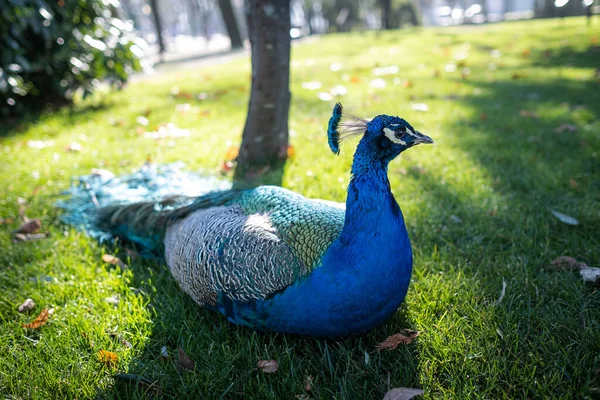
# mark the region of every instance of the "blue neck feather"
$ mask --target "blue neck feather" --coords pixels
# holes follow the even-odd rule
[[[412,270],[412,253],[402,214],[398,205],[390,190],[387,174],[388,159],[374,156],[369,138],[366,134],[357,148],[352,169],[353,176],[348,189],[345,224],[340,235],[323,256],[321,265],[303,279],[272,298],[259,301],[236,310],[237,315],[230,318],[239,324],[244,324],[257,329],[266,329],[325,337],[335,337],[343,334],[364,332],[383,322],[396,311],[406,294]]]

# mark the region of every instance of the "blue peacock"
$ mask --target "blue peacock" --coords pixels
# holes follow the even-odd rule
[[[218,190],[199,196],[178,196],[130,204],[131,200],[105,196],[98,202],[102,190],[90,190],[90,185],[85,185],[86,196],[80,191],[62,205],[71,210],[65,217],[72,222],[86,215],[88,232],[125,239],[138,245],[148,255],[164,257],[174,278],[183,290],[202,306],[222,313],[230,322],[257,330],[282,332],[323,337],[334,337],[365,332],[382,323],[395,312],[407,293],[412,271],[412,251],[402,213],[391,191],[387,174],[388,164],[403,151],[420,143],[434,143],[431,138],[417,131],[405,120],[395,116],[379,115],[369,121],[346,114],[338,102],[328,123],[328,141],[332,152],[339,154],[340,145],[347,140],[362,135],[354,156],[346,204],[306,198],[282,187],[262,186],[246,190]],[[146,179],[142,183],[151,190],[153,182]],[[116,181],[132,183],[131,176]]]

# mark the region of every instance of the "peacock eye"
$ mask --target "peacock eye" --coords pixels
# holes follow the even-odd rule
[[[394,131],[394,135],[396,139],[401,139],[406,133],[406,127],[400,127]]]

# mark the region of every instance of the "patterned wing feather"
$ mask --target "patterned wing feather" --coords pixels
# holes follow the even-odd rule
[[[167,230],[164,243],[167,262],[182,289],[202,305],[216,306],[222,296],[235,301],[246,302],[261,298],[266,298],[292,284],[317,266],[321,257],[342,229],[344,218],[344,209],[323,202],[310,200],[281,188],[269,187],[260,187],[244,192],[228,204],[197,210],[171,225]]]
[[[327,249],[340,233],[344,224],[345,213],[344,208],[337,203],[319,200],[311,200],[286,189],[273,186],[263,186],[245,192],[234,202],[241,206],[246,214],[258,213],[267,213],[273,225],[287,244],[291,247],[298,258],[311,270],[319,265],[322,256]]]

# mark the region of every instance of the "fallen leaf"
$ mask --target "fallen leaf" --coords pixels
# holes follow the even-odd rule
[[[387,75],[396,74],[399,72],[399,68],[397,65],[393,65],[391,66],[390,66],[374,68],[372,72],[376,76],[382,76]]]
[[[147,118],[141,115],[135,119],[135,122],[139,124],[140,125],[145,126],[149,126],[147,125],[151,122]]]
[[[320,89],[322,86],[321,82],[315,81],[311,81],[309,82],[303,82],[301,86],[303,89],[308,90],[312,90],[312,91]]]
[[[160,358],[164,360],[168,359],[169,357],[168,351],[166,346],[162,346],[160,352]]]
[[[416,104],[412,104],[412,110],[421,112],[425,112],[429,111],[429,106],[425,103],[414,103]]]
[[[116,266],[123,270],[127,268],[127,265],[123,262],[117,257],[108,254],[104,254],[101,259],[106,263]]]
[[[178,361],[178,365],[183,368],[189,371],[194,371],[195,367],[195,362],[189,358],[189,357],[184,351],[182,348],[178,348],[178,352],[179,356]]]
[[[35,302],[31,299],[27,298],[18,308],[18,312],[21,313],[25,313],[29,312],[35,308]]]
[[[175,138],[186,137],[190,136],[190,129],[182,129],[178,127],[172,123],[168,123],[165,125],[159,126],[157,130],[148,132],[143,132],[143,136],[146,138],[156,139],[171,138]]]
[[[581,268],[580,273],[581,276],[586,283],[591,283],[595,285],[599,285],[600,283],[600,268],[596,268],[584,267],[586,268]]]
[[[10,224],[14,222],[15,221],[11,218],[0,218],[0,225]]]
[[[308,392],[310,392],[312,389],[313,377],[314,376],[310,375],[305,378],[305,385],[304,389]]]
[[[67,151],[72,152],[80,152],[83,148],[83,147],[80,143],[76,142],[71,142],[66,148]]]
[[[266,373],[275,373],[278,369],[278,365],[277,361],[273,360],[261,360],[257,362],[257,367],[261,372]]]
[[[320,100],[325,101],[331,101],[333,100],[333,96],[330,93],[326,92],[319,92],[317,96]]]
[[[408,80],[404,80],[406,81],[403,81],[402,86],[405,88],[412,88],[414,86],[412,81]]]
[[[410,344],[418,336],[422,333],[421,331],[409,330],[404,331],[409,335],[407,336],[401,333],[398,333],[390,336],[376,346],[376,349],[379,350],[385,349],[392,350],[399,346],[397,345],[404,344]]]
[[[221,173],[225,174],[231,171],[232,171],[235,166],[235,164],[231,161],[224,161],[221,167]]]
[[[519,111],[519,115],[523,117],[535,118],[535,119],[539,118],[539,116],[536,112],[522,109],[522,110]]]
[[[48,319],[52,316],[54,312],[54,308],[50,308],[48,309],[43,309],[41,313],[30,323],[20,325],[24,328],[29,329],[36,329],[40,327],[46,323]]]
[[[424,391],[420,389],[408,388],[394,388],[386,393],[383,400],[409,400],[417,396],[423,395]]]
[[[25,234],[18,233],[16,234],[15,234],[12,242],[14,243],[31,241],[38,240],[46,238],[50,236],[49,233],[45,233]]]
[[[552,269],[556,269],[579,270],[582,268],[588,268],[587,264],[578,261],[574,258],[569,256],[560,256],[551,262],[546,268]]]
[[[330,94],[335,97],[347,95],[348,91],[346,87],[342,85],[336,85],[330,90]]]
[[[572,133],[577,132],[578,128],[574,125],[572,124],[564,123],[557,127],[555,130],[556,133],[561,133],[566,131],[567,132]]]
[[[42,224],[40,219],[34,219],[27,222],[22,225],[16,230],[15,229],[14,233],[27,234],[31,234],[36,232],[41,228]]]
[[[108,303],[114,305],[118,305],[120,300],[119,295],[112,295],[114,296],[106,297],[104,300]]]
[[[288,158],[290,158],[294,157],[296,152],[294,146],[290,145],[289,145],[287,149],[287,154]]]
[[[118,359],[118,355],[116,353],[105,350],[101,350],[97,352],[98,360],[106,365],[106,366],[111,367],[115,367]]]
[[[568,215],[552,210],[550,210],[553,215],[562,222],[569,225],[573,225],[574,226],[579,224],[578,220]]]
[[[27,142],[27,146],[31,148],[42,149],[49,147],[54,146],[54,141],[52,140],[45,141],[37,140],[30,140],[28,141]]]
[[[376,78],[378,79],[375,79],[370,82],[370,86],[374,88],[385,88],[386,84],[386,81],[380,78]]]
[[[239,147],[237,146],[229,146],[226,152],[225,156],[225,160],[228,161],[233,161],[237,158],[239,151]]]

